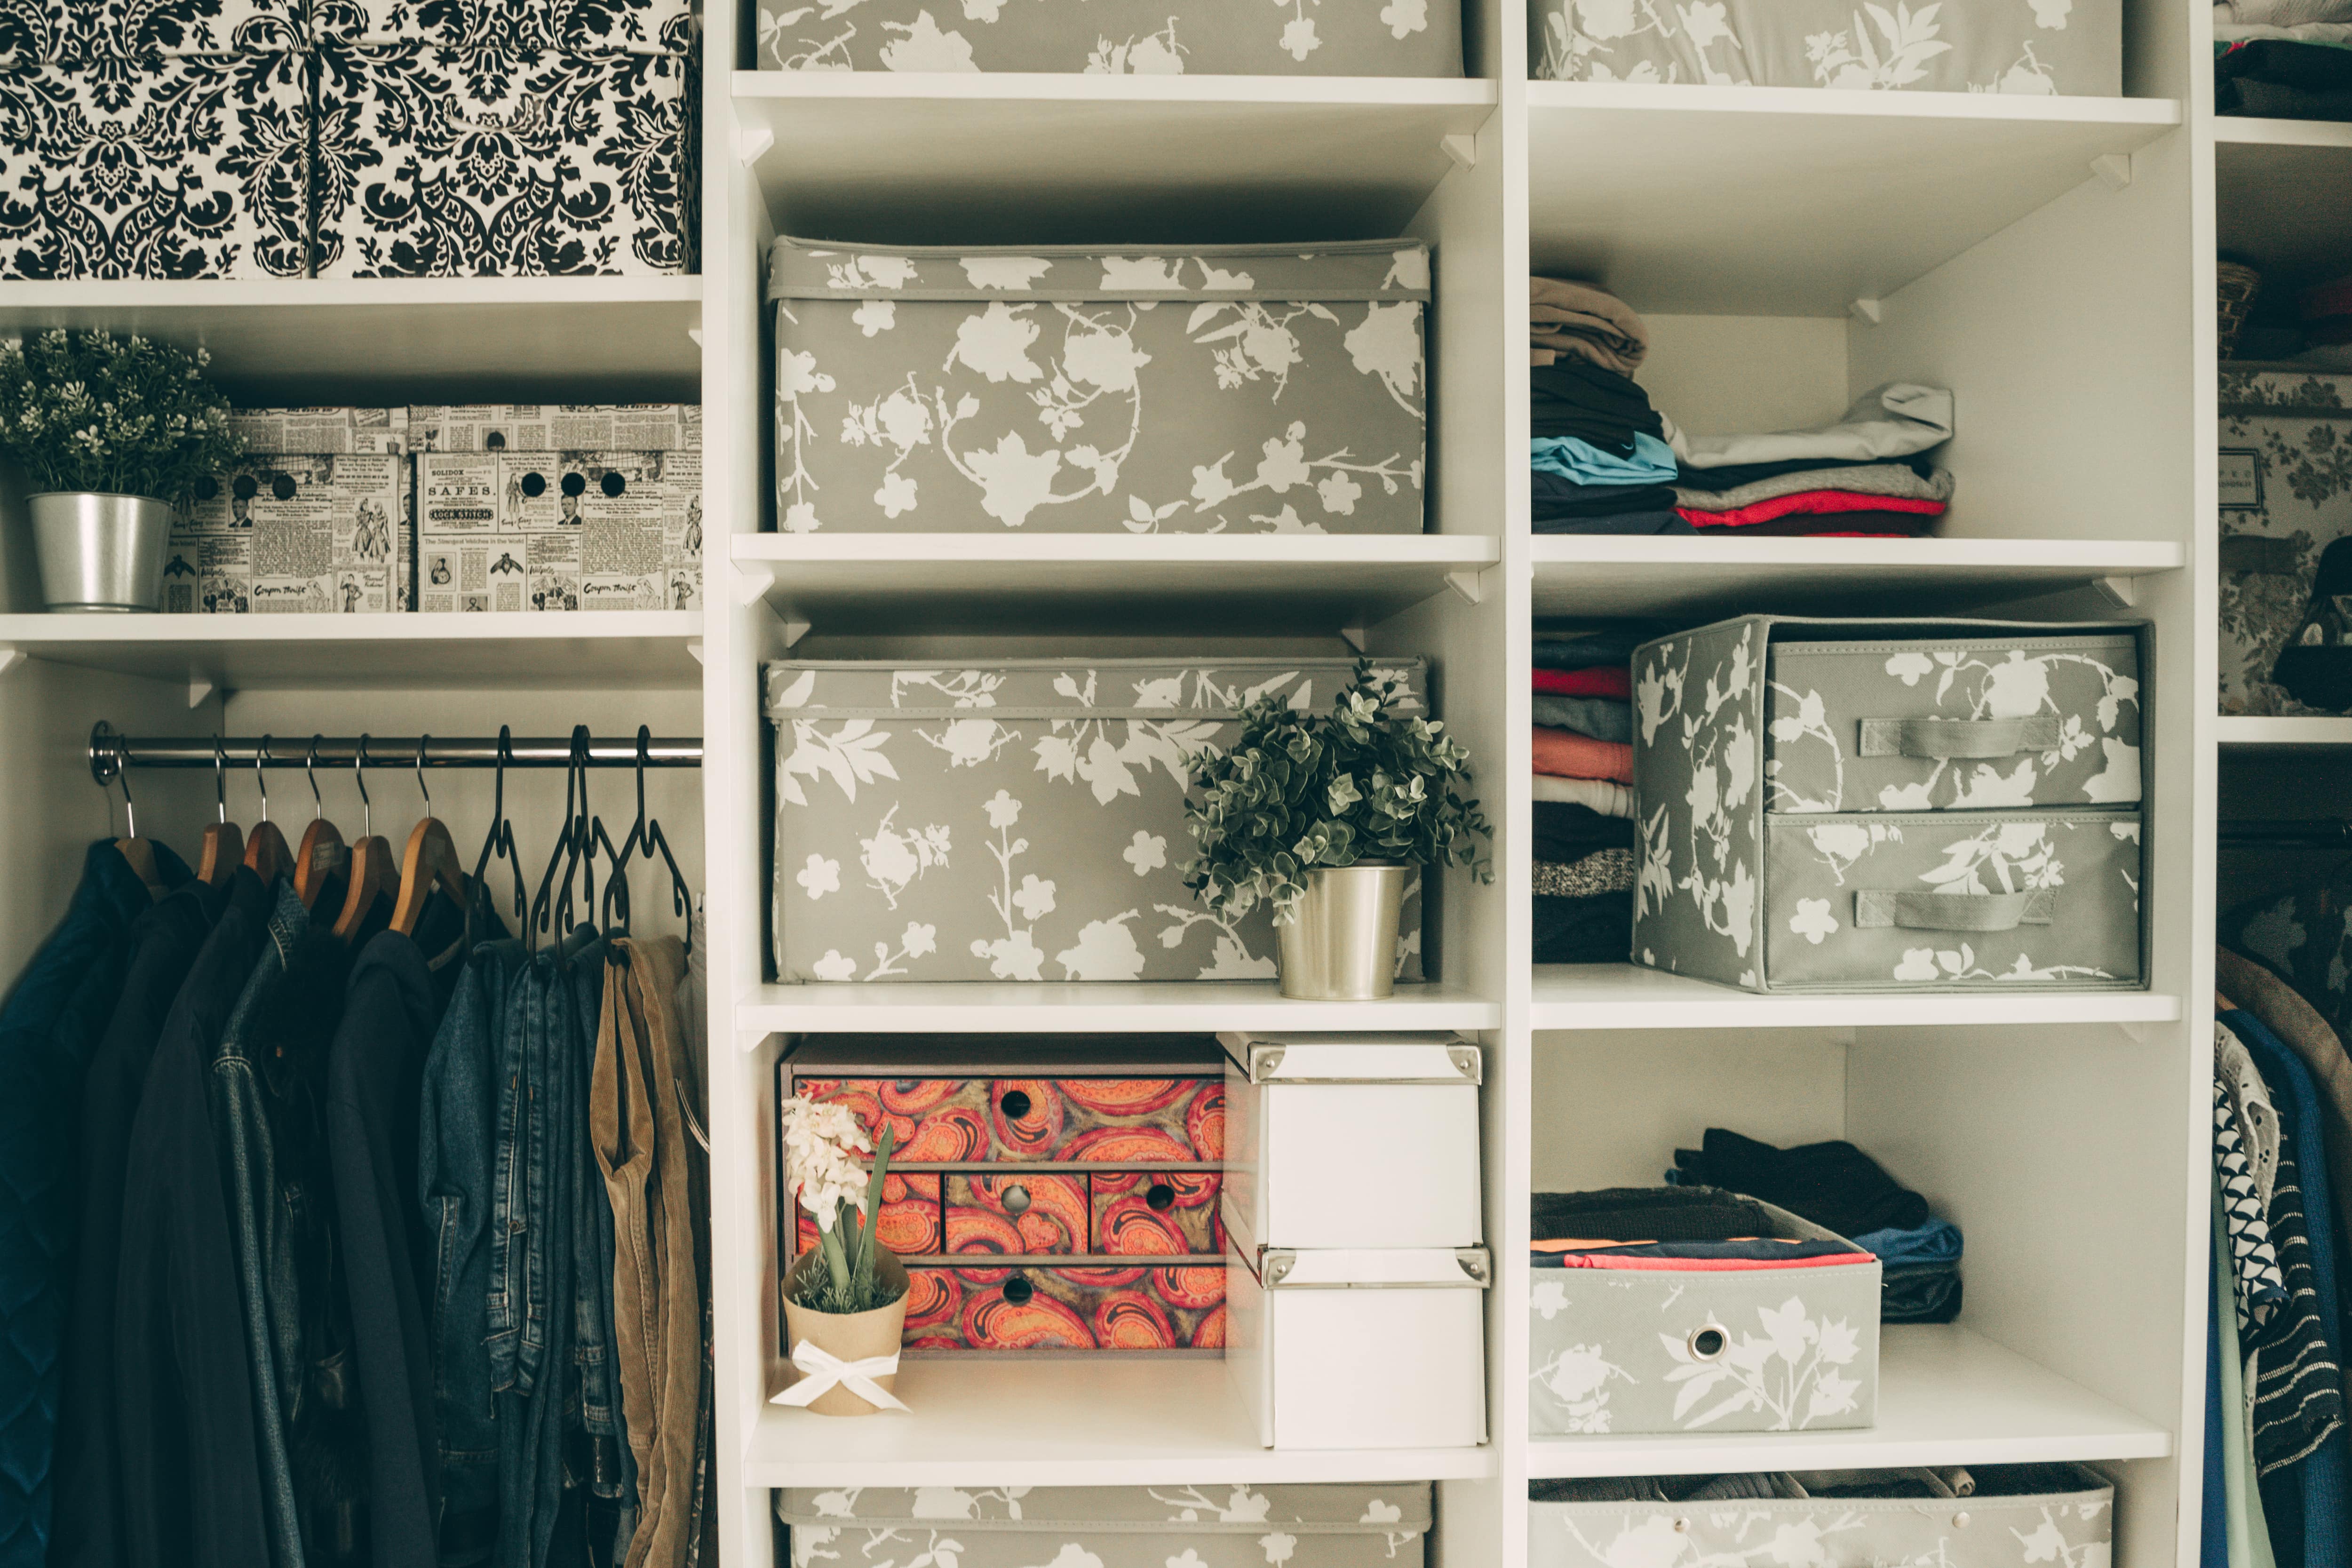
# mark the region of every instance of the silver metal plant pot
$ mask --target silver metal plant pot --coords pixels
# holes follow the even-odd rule
[[[45,603],[52,612],[154,612],[159,608],[172,511],[166,502],[139,496],[79,492],[43,492],[27,498]]]
[[[1287,998],[1326,1001],[1373,1000],[1390,997],[1392,992],[1402,894],[1408,868],[1401,863],[1360,863],[1349,868],[1319,868],[1307,872],[1305,891],[1290,921],[1276,924],[1281,994]]]

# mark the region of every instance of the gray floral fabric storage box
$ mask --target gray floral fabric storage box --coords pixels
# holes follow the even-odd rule
[[[1464,74],[1459,0],[1346,0],[1341,4],[1286,0],[1275,8],[1226,3],[1182,14],[1178,6],[1136,0],[965,0],[958,12],[935,0],[871,0],[849,16],[847,6],[773,0],[759,7],[760,65],[787,70],[1003,71],[1101,74],[1219,74],[1421,77],[1457,77]]]
[[[1555,1500],[1545,1493],[1588,1490],[1575,1482],[1539,1487],[1530,1504],[1528,1561],[1532,1568],[1670,1568],[1790,1560],[1789,1542],[1802,1542],[1801,1561],[1811,1568],[2105,1568],[2111,1559],[2115,1492],[2105,1479],[2080,1465],[1981,1466],[1936,1473],[1936,1480],[1960,1476],[1974,1489],[1956,1497],[1864,1498],[1816,1495],[1818,1490],[1878,1472],[1772,1476],[1779,1497],[1655,1502]]]
[[[1241,709],[1265,692],[1318,710],[1353,677],[1350,660],[1013,660],[961,667],[872,662],[776,662],[766,666],[764,710],[775,731],[774,932],[777,975],[787,981],[997,981],[1263,979],[1275,976],[1272,918],[1263,908],[1239,920],[1213,914],[1182,886],[1181,868],[1193,850],[1183,811],[1190,756],[1234,739]],[[1403,711],[1423,710],[1428,684],[1420,659],[1374,669]],[[1421,978],[1418,878],[1409,881],[1398,977]]]
[[[2142,726],[2146,627],[1969,621],[1864,622],[1748,616],[1657,640],[1635,651],[1635,806],[1640,837],[1633,945],[1636,963],[1756,990],[1949,990],[2011,986],[2124,988],[2144,984],[2141,813],[2151,763]]]
[[[1654,6],[1635,0],[1539,0],[1528,8],[1530,75],[1549,79],[1793,87],[1856,90],[1910,90],[2112,97],[2122,92],[2120,0],[1953,0],[1913,5],[1902,0],[1703,0]]]
[[[1184,532],[1418,532],[1423,530],[1426,403],[1423,340],[1431,253],[1412,240],[1113,253],[1092,249],[837,248],[784,237],[772,248],[768,289],[776,309],[776,526],[780,531]]]
[[[777,1491],[776,1515],[789,1529],[792,1568],[818,1568],[822,1564],[903,1563],[950,1568],[1394,1568],[1423,1560],[1423,1539],[1432,1523],[1431,1483],[1049,1488],[783,1489]]]
[[[2337,711],[2300,700],[2275,679],[2281,657],[2303,632],[2318,581],[2320,555],[2333,542],[2352,536],[2352,375],[2315,372],[2243,372],[2222,366],[2220,387],[2220,712],[2234,715],[2309,715]],[[2352,623],[2340,605],[2332,624],[2314,632],[2314,657],[2351,668]]]
[[[1874,1424],[1882,1268],[1874,1258],[1865,1263],[1726,1270],[1539,1267],[1529,1271],[1529,1427],[1534,1436],[1694,1431],[1722,1432],[1813,1430],[1866,1427]],[[1771,1205],[1759,1205],[1774,1222],[1773,1235],[1803,1240],[1841,1241],[1835,1234]]]

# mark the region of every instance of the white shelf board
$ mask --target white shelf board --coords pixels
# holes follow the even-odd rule
[[[1054,1359],[1018,1356],[903,1362],[893,1390],[911,1409],[847,1422],[768,1404],[748,1446],[743,1480],[750,1487],[1173,1485],[1346,1481],[1406,1481],[1487,1476],[1496,1467],[1493,1447],[1346,1451],[1265,1450],[1217,1358],[1146,1359],[1097,1353]]]
[[[64,325],[134,331],[211,351],[213,376],[244,403],[371,396],[385,401],[523,400],[534,388],[553,389],[578,402],[604,394],[627,402],[699,397],[701,350],[688,333],[701,325],[702,279],[698,276],[394,279],[269,279],[0,282],[0,337]]]
[[[2172,542],[1972,538],[1913,539],[1618,537],[1554,534],[1532,540],[1536,615],[1711,615],[1739,610],[1879,612],[1898,607],[1906,612],[1969,606],[2053,592],[2107,578],[2124,579],[2181,568],[2184,549]]]
[[[1843,93],[1803,89],[1530,82],[1530,249],[1535,272],[1596,279],[1645,312],[1843,316],[1853,300],[1879,300],[2093,176],[2093,159],[2131,153],[2180,124],[2177,100],[1937,93]]]
[[[1460,989],[1442,984],[1399,984],[1390,1000],[1365,1002],[1308,1002],[1281,998],[1276,982],[1207,981],[1151,983],[1079,983],[783,984],[761,986],[737,1006],[738,1027],[747,1047],[773,1032],[1202,1033],[1227,1030],[1490,1030],[1502,1026],[1502,1006]]]
[[[62,664],[175,681],[205,680],[224,689],[329,687],[689,687],[700,684],[700,664],[688,646],[704,635],[699,612],[599,612],[356,616],[0,615],[0,647]]]
[[[773,573],[766,598],[780,616],[827,632],[902,629],[911,622],[939,630],[1096,629],[1108,631],[1285,627],[1323,630],[1367,626],[1447,588],[1448,576],[1464,575],[1465,589],[1483,594],[1478,576],[1499,561],[1499,542],[1488,536],[1458,534],[1367,535],[1288,534],[1134,535],[960,533],[905,534],[735,534],[731,549],[738,567]]]
[[[2219,744],[2235,747],[2284,749],[2352,746],[2352,717],[2330,716],[2221,716],[2215,721]]]
[[[764,195],[781,233],[877,243],[1161,243],[1377,237],[1397,233],[1454,165],[1441,144],[1444,136],[1474,134],[1496,106],[1495,83],[1477,79],[741,71],[733,77],[737,118],[745,133],[773,135],[756,163]]]
[[[2345,254],[2352,247],[2352,205],[2342,198],[2352,186],[2352,124],[2217,119],[2214,154],[2215,222],[2220,249],[2263,270],[2265,292],[2294,289],[2342,275]],[[2250,134],[2230,134],[2240,128],[2260,128]]]
[[[1763,994],[1633,964],[1535,965],[1529,1025],[1534,1031],[1604,1029],[1822,1027],[2119,1023],[2140,1024],[2177,1020],[2182,1014],[2179,995],[2142,991],[2077,993],[2010,991],[1954,994]]]
[[[1981,1336],[1955,1325],[1890,1325],[1882,1329],[1880,1379],[1875,1426],[1855,1430],[1780,1433],[1694,1433],[1539,1439],[1531,1444],[1529,1470],[1537,1478],[1658,1474],[1693,1474],[2163,1458],[2173,1450],[2172,1433]]]

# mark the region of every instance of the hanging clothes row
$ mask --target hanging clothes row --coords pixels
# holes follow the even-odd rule
[[[189,744],[128,742],[100,728],[92,772],[122,787],[129,835],[92,845],[68,915],[0,1006],[0,1101],[8,1122],[0,1203],[9,1282],[0,1397],[16,1415],[0,1428],[0,1566],[276,1568],[692,1564],[707,1554],[709,1397],[699,941],[629,936],[628,867],[659,859],[677,914],[690,916],[692,897],[643,789],[657,744],[600,748],[580,729],[568,742],[412,742],[420,793],[426,764],[499,767],[491,826],[469,876],[446,826],[427,815],[396,858],[368,821],[349,849],[320,810],[295,852],[265,816],[249,837],[229,822],[220,782],[228,758],[312,769],[342,742],[274,753],[268,742],[209,742],[219,809],[193,868],[172,847],[138,835],[127,767],[193,765]],[[533,899],[503,804],[504,766],[551,764],[567,767],[566,808]],[[618,847],[586,799],[590,767],[635,764],[637,815]],[[513,929],[490,892],[493,858],[511,873]],[[698,763],[699,744],[658,743],[667,765]],[[364,802],[370,741],[349,750]]]

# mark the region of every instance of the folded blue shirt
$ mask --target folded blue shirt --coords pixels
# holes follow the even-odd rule
[[[1887,1268],[1924,1265],[1957,1263],[1962,1257],[1964,1237],[1957,1226],[1942,1219],[1931,1219],[1927,1225],[1911,1230],[1884,1229],[1850,1238],[1857,1247],[1878,1257]]]
[[[1614,457],[1574,437],[1542,437],[1531,438],[1531,466],[1537,470],[1556,474],[1585,485],[1621,485],[1672,483],[1677,470],[1675,454],[1662,440],[1636,432],[1633,458]]]

